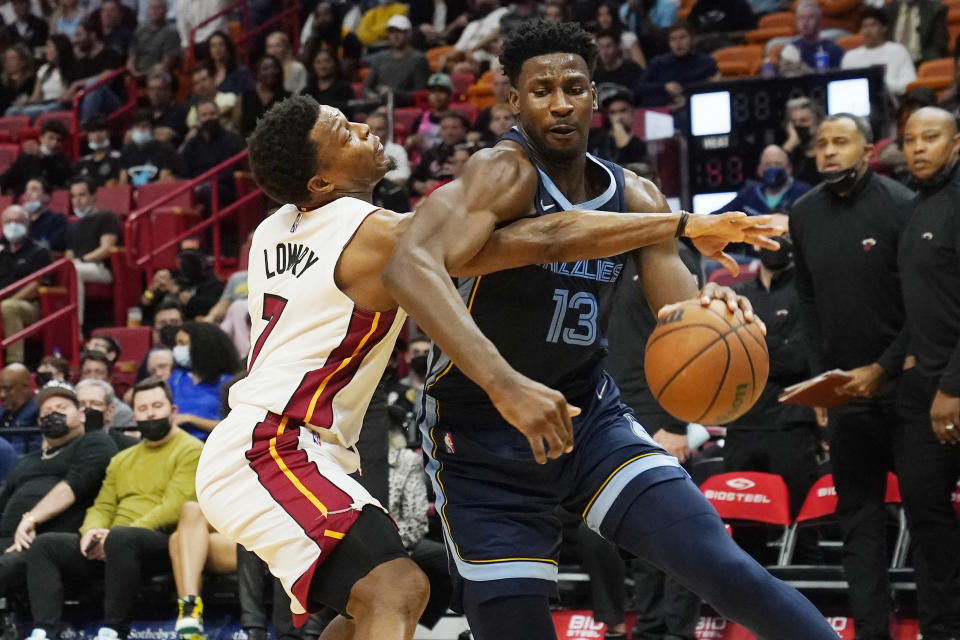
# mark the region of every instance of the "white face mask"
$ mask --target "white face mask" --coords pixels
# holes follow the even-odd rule
[[[110,142],[107,140],[99,142],[88,142],[89,148],[93,151],[101,151],[106,150],[110,148]]]
[[[23,204],[24,209],[26,209],[30,214],[37,213],[42,207],[42,203],[38,200],[31,200]]]
[[[87,207],[81,208],[73,207],[74,214],[78,217],[82,217],[88,214],[92,211],[93,207],[88,205]]]
[[[178,366],[187,369],[189,369],[191,365],[190,350],[189,346],[183,345],[176,345],[172,351],[174,360]]]
[[[50,149],[45,145],[41,145],[40,147],[40,151],[42,155],[47,156],[52,154],[52,150]]]
[[[153,138],[152,133],[146,130],[136,129],[131,134],[131,139],[133,143],[139,146],[145,145],[150,142]]]
[[[10,242],[18,242],[24,239],[28,233],[28,228],[25,224],[17,222],[9,222],[3,225],[3,236]]]

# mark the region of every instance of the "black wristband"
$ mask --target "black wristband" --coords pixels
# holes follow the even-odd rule
[[[683,236],[690,213],[681,210],[681,215],[679,220],[677,226],[675,234],[675,238],[679,238]]]

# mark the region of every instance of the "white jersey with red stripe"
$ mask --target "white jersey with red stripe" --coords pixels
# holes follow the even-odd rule
[[[364,220],[379,207],[358,199],[343,197],[315,210],[303,211],[292,205],[285,205],[259,225],[251,243],[248,273],[248,306],[252,324],[248,376],[230,388],[230,406],[251,405],[305,423],[327,440],[334,440],[346,449],[356,445],[365,411],[387,365],[406,315],[403,311],[373,312],[360,308],[338,288],[333,275],[340,255]]]

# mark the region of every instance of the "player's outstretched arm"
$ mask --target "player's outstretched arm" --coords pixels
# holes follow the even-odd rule
[[[568,405],[563,395],[516,372],[477,327],[452,282],[449,273],[459,269],[478,253],[500,223],[527,215],[537,182],[534,170],[518,152],[505,149],[492,149],[479,152],[469,161],[461,178],[437,190],[421,204],[405,232],[397,240],[396,247],[381,276],[382,281],[391,295],[466,375],[484,390],[503,417],[526,436],[538,462],[557,457],[573,447],[571,418],[578,410]]]

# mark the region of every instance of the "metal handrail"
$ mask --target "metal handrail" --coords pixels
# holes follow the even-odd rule
[[[137,95],[136,80],[133,74],[126,67],[112,71],[100,78],[92,84],[78,91],[73,98],[72,109],[78,129],[82,126],[80,119],[80,109],[83,98],[95,89],[111,84],[119,77],[126,76],[126,101],[117,109],[106,116],[108,122],[137,108]],[[79,157],[81,135],[73,135],[74,157]]]
[[[61,258],[24,278],[0,290],[0,300],[10,296],[24,287],[58,270],[63,269],[67,270],[67,288],[69,301],[67,305],[51,314],[38,320],[11,336],[4,336],[0,343],[0,362],[2,362],[3,351],[12,344],[36,333],[51,324],[65,317],[70,317],[72,324],[68,335],[69,345],[69,360],[72,364],[76,364],[79,350],[77,290],[76,272],[72,260],[65,258]]]

